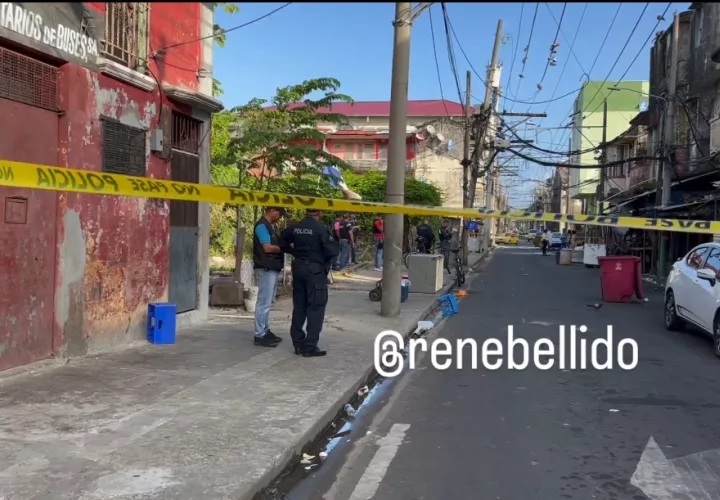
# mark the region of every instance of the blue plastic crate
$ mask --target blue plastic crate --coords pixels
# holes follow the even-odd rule
[[[153,344],[174,344],[176,336],[176,305],[168,303],[154,303],[148,305],[147,341]]]
[[[448,294],[438,298],[438,300],[443,317],[455,314],[459,311],[458,304],[456,298],[453,294]]]

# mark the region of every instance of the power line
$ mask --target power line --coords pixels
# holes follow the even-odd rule
[[[257,18],[237,26],[227,29],[222,29],[210,35],[166,46],[157,50],[160,51],[165,50],[211,38],[215,38],[220,35],[228,33],[248,26],[267,18],[292,4],[294,2],[289,2]]]
[[[584,75],[586,79],[584,83],[590,82],[590,76],[600,56],[609,36],[617,18],[623,3],[621,2],[618,6],[618,8],[615,13],[611,22],[610,26],[607,28],[605,36],[598,50],[594,60],[588,72],[587,71]],[[562,133],[561,138],[557,143],[562,143],[566,140],[566,136],[569,132],[569,130]],[[574,101],[566,113],[567,116],[574,108]],[[581,89],[583,88],[581,85]]]
[[[586,74],[585,70],[575,54],[573,48],[575,44],[581,28],[588,5],[586,2],[585,4],[572,41],[569,45],[569,52],[573,55],[581,70]],[[566,57],[565,61],[553,91],[551,95],[551,99],[555,96],[569,63],[570,59]],[[551,146],[555,147],[555,142],[554,133],[552,133]],[[548,4],[546,2],[545,4],[556,23],[557,23]],[[543,112],[546,114],[550,107],[549,103]],[[567,43],[567,40],[561,30],[560,32]],[[539,123],[542,123],[542,118]]]
[[[436,67],[440,93],[444,108],[447,116],[450,116],[444,96],[443,88],[436,46],[436,42],[434,30],[433,21],[432,9],[429,9],[430,26],[432,42],[434,58]]]
[[[449,25],[450,21],[444,1],[441,5],[443,16],[446,39],[448,54],[448,58],[455,82],[459,100],[464,116],[465,114],[465,106],[462,94],[456,62],[450,30],[452,29]]]
[[[557,24],[557,30],[554,39],[553,44],[551,47],[550,56],[549,56],[542,76],[539,85],[541,85],[545,78],[546,74],[552,60],[553,55],[557,42],[558,37],[560,33],[561,27],[566,10],[567,4],[568,3],[564,3],[560,18],[560,20]]]
[[[519,20],[517,34],[513,42],[514,46],[514,50],[507,82],[508,89],[512,88],[511,87],[512,75],[518,51],[519,47],[519,39],[522,27],[522,23],[524,12],[524,3],[521,3],[520,17]],[[514,96],[517,97],[517,95]],[[512,111],[512,105],[511,108]]]
[[[600,92],[602,88],[606,83],[612,72],[618,63],[621,57],[628,45],[639,25],[650,3],[648,1],[643,9],[634,26],[623,47],[603,82],[598,88],[596,92],[586,107],[582,110],[582,114],[585,114],[585,111],[589,108],[591,104]]]
[[[521,83],[524,76],[524,72],[525,70],[533,35],[538,12],[539,8],[539,4],[536,4],[536,7],[533,16],[528,42],[524,50],[525,55],[522,61],[522,66],[517,87],[516,90],[515,95],[518,96]]]
[[[663,20],[665,15],[671,7],[672,3],[671,1],[666,7],[664,12],[659,16],[657,22],[646,39],[641,46],[639,50],[625,71],[620,77],[614,86],[616,86],[621,83],[622,79],[626,76],[640,55],[644,50],[650,40],[655,33],[658,27]],[[598,107],[597,106],[591,114],[595,112],[608,99],[609,93]]]

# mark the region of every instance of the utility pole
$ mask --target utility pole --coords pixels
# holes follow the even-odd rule
[[[570,178],[570,168],[566,167],[567,171],[565,186],[566,185],[565,193],[566,201],[565,215],[567,216],[570,215],[570,185],[571,187]],[[572,163],[572,159],[570,154],[572,151],[572,140],[571,136],[568,140],[568,163]],[[566,221],[565,227],[567,231],[570,231],[570,222]]]
[[[486,121],[483,133],[480,139],[480,146],[484,147],[484,137],[488,137],[488,143],[491,145],[488,149],[488,154],[492,147],[495,137],[496,124],[493,118],[492,100],[494,89],[495,75],[497,67],[502,40],[503,20],[498,20],[495,39],[491,61],[488,71],[485,96],[483,106]],[[495,187],[495,168],[491,163],[488,167],[488,172],[486,176],[486,209],[492,210],[494,198],[493,194]],[[490,247],[491,233],[494,224],[493,219],[486,219],[483,232],[484,240],[484,247],[487,251]],[[474,175],[473,189],[475,189],[478,175]],[[480,155],[480,164],[484,155]],[[487,155],[489,160],[493,156]]]
[[[389,139],[386,196],[387,203],[404,204],[404,191],[406,158],[407,110],[410,58],[411,18],[412,4],[408,2],[397,2],[395,11],[393,59],[392,64],[391,97],[389,128]],[[403,248],[403,214],[387,214],[385,220],[385,231],[382,284],[381,315],[387,317],[394,317],[400,314],[402,252]]]
[[[670,205],[673,166],[667,154],[670,149],[675,143],[676,136],[675,131],[675,104],[678,70],[679,15],[676,10],[674,14],[671,52],[670,71],[668,82],[668,93],[666,101],[664,146],[662,150],[662,189],[661,206],[666,207]],[[665,277],[668,257],[668,242],[665,237],[666,232],[660,232],[660,245],[657,269],[660,277]]]
[[[605,179],[607,178],[605,165],[607,162],[607,148],[606,144],[607,140],[607,114],[608,110],[607,97],[603,102],[603,117],[601,151],[601,165],[599,179],[599,184],[601,196],[598,205],[598,214],[603,214],[603,207],[605,196]]]
[[[465,127],[463,154],[463,159],[462,163],[463,169],[463,208],[470,208],[470,194],[468,188],[468,184],[469,170],[471,162],[470,157],[470,150],[471,130],[473,125],[471,121],[473,115],[472,111],[471,90],[471,71],[466,71],[466,82]],[[468,233],[464,226],[464,218],[462,221],[463,226],[461,229],[462,233],[462,250],[463,265],[468,266]]]

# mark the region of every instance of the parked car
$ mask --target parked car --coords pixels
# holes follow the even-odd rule
[[[549,247],[551,249],[555,248],[559,249],[562,248],[562,244],[561,233],[559,232],[552,232],[551,235]]]
[[[712,337],[715,354],[720,358],[720,285],[718,281],[720,277],[720,244],[708,243],[696,247],[672,265],[665,287],[665,327],[669,330],[679,330],[688,323],[696,325]]]
[[[496,237],[496,244],[519,245],[519,239],[518,235],[510,233],[505,233]]]
[[[528,241],[532,242],[539,231],[534,229],[533,229],[528,232],[526,237],[527,241]]]

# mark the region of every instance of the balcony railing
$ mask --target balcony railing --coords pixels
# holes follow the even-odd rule
[[[373,160],[365,159],[357,159],[353,160],[346,160],[347,163],[351,165],[356,173],[362,173],[372,171],[378,171],[383,172],[387,171],[387,159],[381,159]],[[414,168],[412,161],[406,161],[405,167],[405,171],[409,173],[413,172]]]

